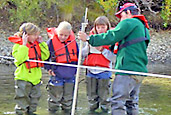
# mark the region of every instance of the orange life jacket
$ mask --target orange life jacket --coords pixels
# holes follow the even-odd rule
[[[42,61],[41,60],[41,50],[39,46],[39,43],[36,41],[33,43],[32,44],[28,43],[26,45],[29,49],[29,54],[28,52],[29,59],[34,60]],[[27,68],[30,69],[30,68],[39,67],[43,67],[43,63],[34,62],[26,61],[25,63]],[[23,41],[22,43],[22,38],[17,36],[13,36],[8,38],[11,42],[16,43],[22,45]]]
[[[56,35],[55,30],[57,28],[54,27],[52,28],[46,28],[49,38],[51,39]]]
[[[77,53],[78,51],[77,52],[77,47],[75,39],[75,36],[73,32],[71,32],[71,33],[67,40],[63,42],[59,42],[61,41],[59,40],[57,35],[55,34],[53,34],[52,42],[55,54],[56,62],[61,63],[71,63],[73,61],[78,61]]]

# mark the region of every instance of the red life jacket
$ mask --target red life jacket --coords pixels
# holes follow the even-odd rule
[[[27,43],[26,45],[29,49],[29,54],[28,52],[29,59],[34,60],[42,61],[41,58],[41,50],[39,46],[39,44],[36,40],[35,42],[31,44]],[[25,63],[27,68],[30,69],[30,68],[39,67],[43,67],[43,63],[34,62],[26,61]],[[10,37],[8,38],[11,42],[16,43],[22,45],[23,42],[21,37],[15,36]]]
[[[8,37],[8,40],[14,43],[16,43],[22,45],[22,38],[15,35],[15,36]]]
[[[73,32],[71,32],[71,33],[67,40],[63,42],[59,42],[61,41],[59,40],[57,35],[55,33],[53,36],[52,41],[53,47],[55,52],[56,62],[61,63],[71,63],[73,61],[78,61],[77,53],[78,51],[77,52],[77,47],[75,39],[75,36]]]
[[[55,36],[53,35],[56,35],[55,30],[57,28],[54,27],[52,28],[46,28],[49,38],[51,39]]]
[[[92,53],[93,54],[89,54],[86,58],[83,63],[83,65],[92,66],[96,66],[105,67],[109,68],[110,61],[103,56],[102,54],[98,54]]]
[[[101,54],[89,53],[85,60],[84,59],[83,65],[92,66],[96,66],[105,67],[109,68],[110,61],[107,59]],[[90,35],[94,35],[95,34],[94,31],[94,27],[90,32],[89,36]],[[109,50],[109,46],[105,45],[106,46],[101,46],[104,48]]]
[[[150,29],[149,28],[148,21],[146,19],[144,15],[133,15],[132,18],[138,18],[139,19],[145,24],[146,28]]]

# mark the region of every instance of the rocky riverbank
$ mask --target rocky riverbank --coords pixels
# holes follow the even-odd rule
[[[148,48],[147,52],[149,60],[149,62],[154,63],[156,63],[161,64],[159,63],[166,64],[170,64],[171,66],[171,30],[156,32],[153,30],[150,31],[151,37],[151,41]]]
[[[151,41],[148,48],[147,52],[149,59],[149,63],[166,64],[171,64],[171,30],[157,32],[153,30],[150,30],[151,36]],[[0,56],[6,56],[11,57],[11,54],[13,43],[9,42],[7,38],[11,35],[15,34],[14,33],[14,32],[0,30]],[[6,59],[0,58],[0,63],[3,64],[12,64],[13,62],[13,60]],[[44,39],[45,37],[45,41],[47,41],[47,35],[45,31],[43,31],[41,35],[42,35]]]

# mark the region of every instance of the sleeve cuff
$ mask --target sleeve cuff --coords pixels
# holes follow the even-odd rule
[[[87,35],[86,40],[89,44],[89,41],[90,37],[88,36]]]
[[[102,52],[103,55],[106,55],[108,51],[107,49],[103,49]]]

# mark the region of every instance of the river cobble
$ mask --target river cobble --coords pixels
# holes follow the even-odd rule
[[[171,30],[167,30],[167,31],[158,32],[152,31],[150,31],[151,35],[151,41],[148,47],[147,52],[148,57],[149,61],[150,62],[155,63],[170,64],[171,64]]]

